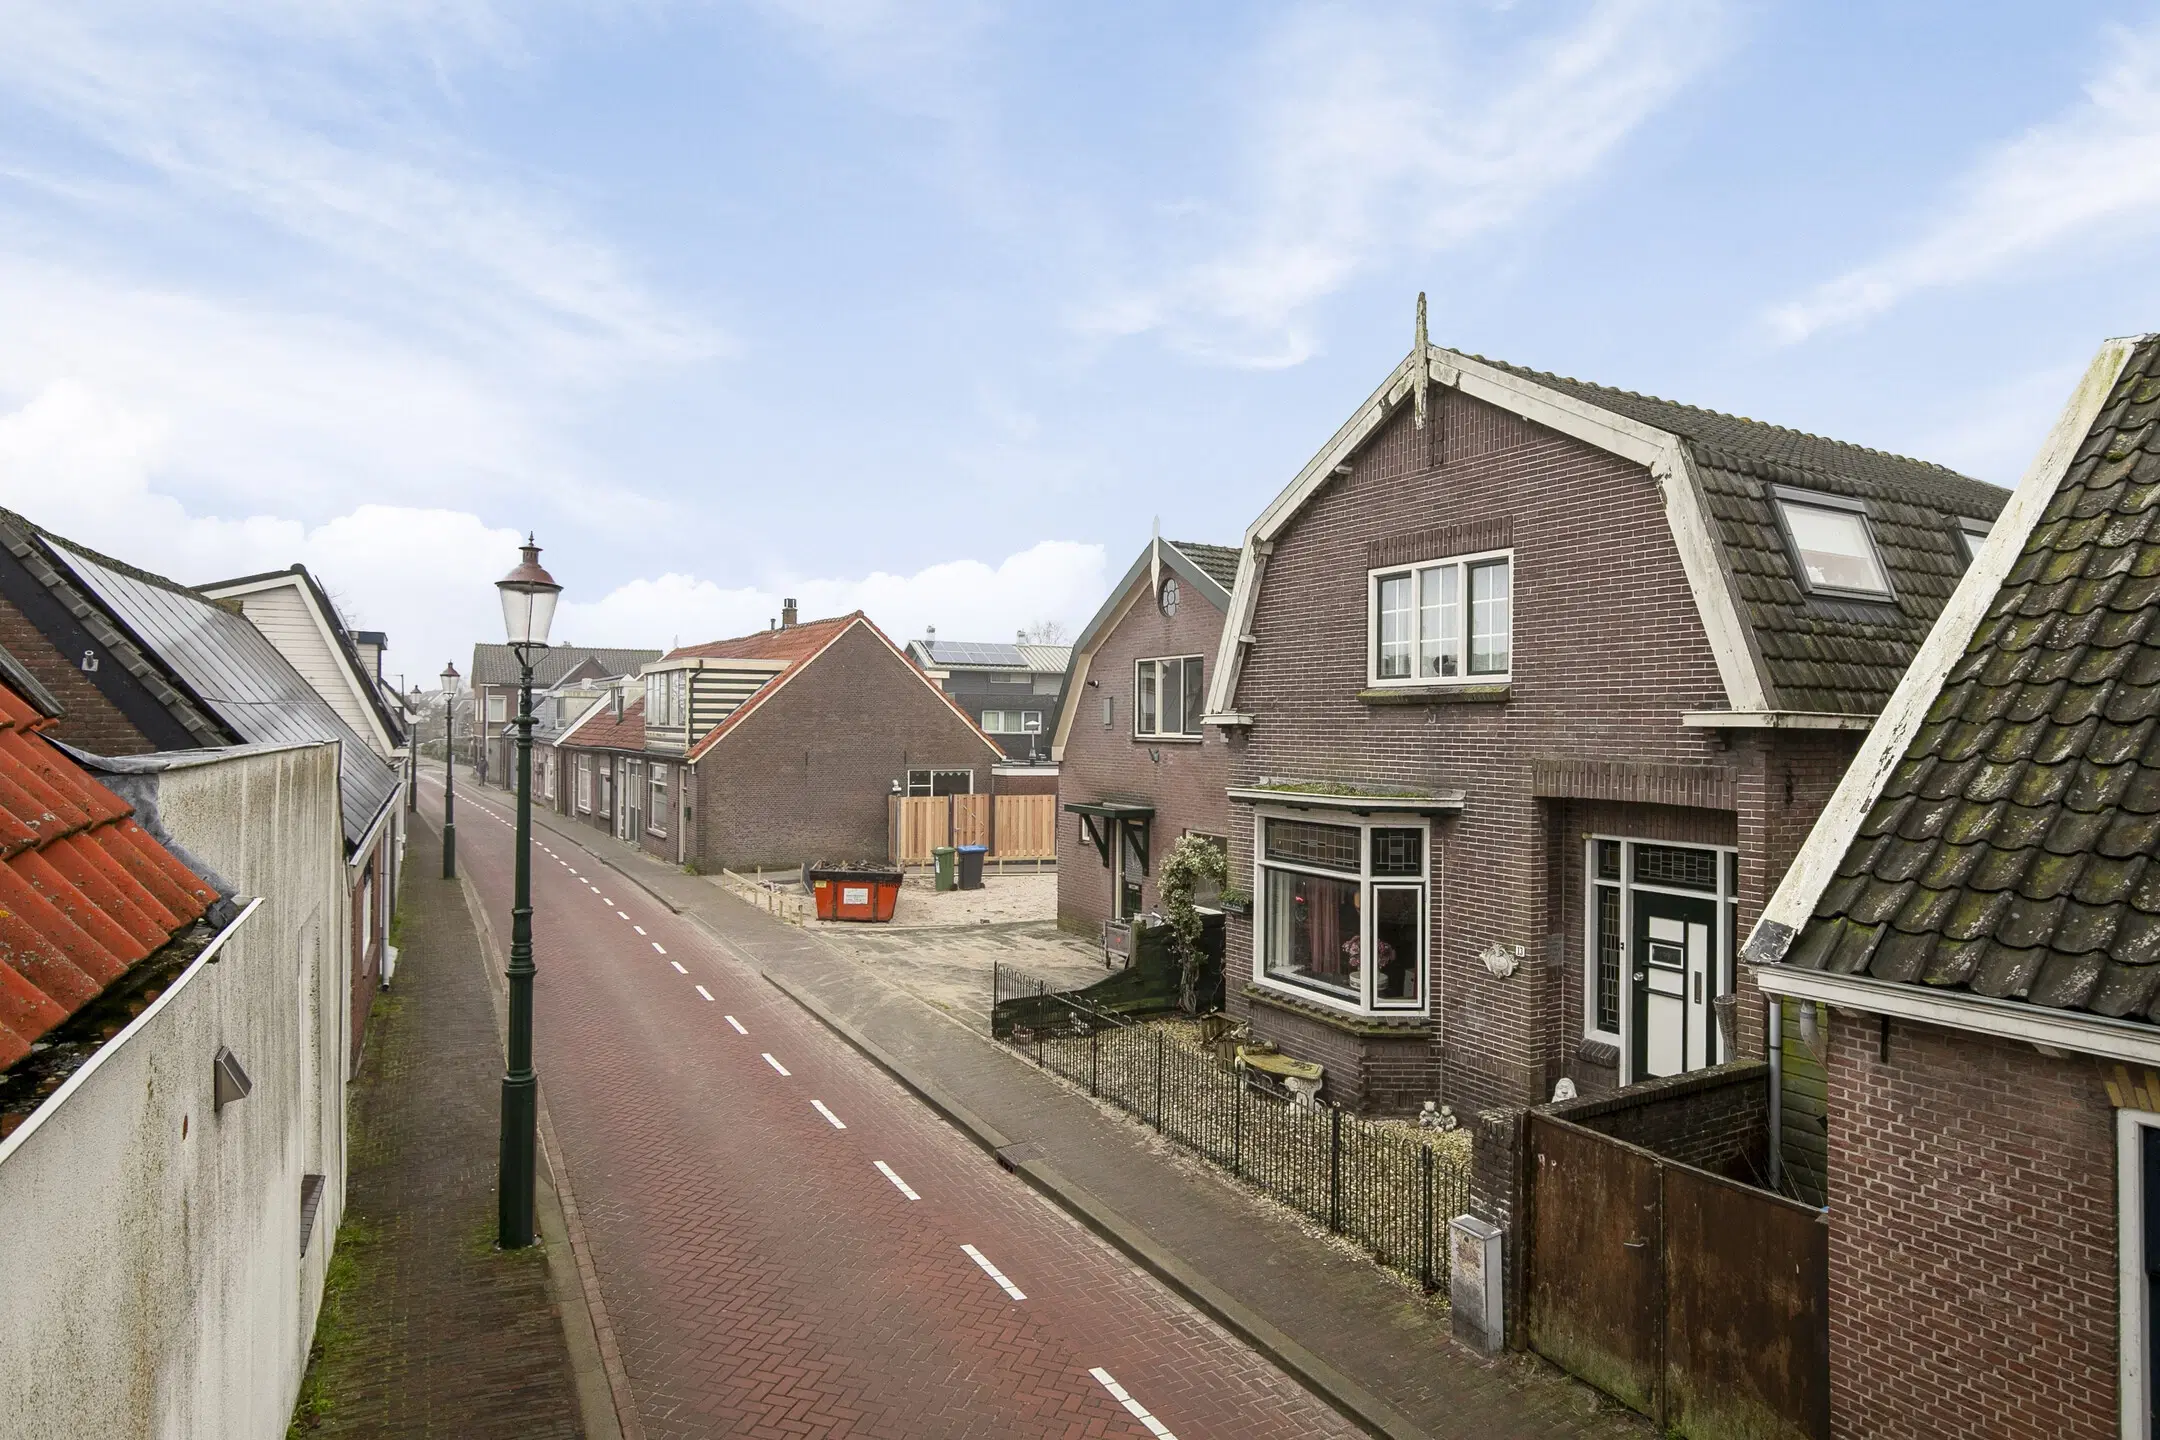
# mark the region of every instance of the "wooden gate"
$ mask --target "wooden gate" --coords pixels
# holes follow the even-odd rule
[[[1820,1212],[1552,1116],[1532,1114],[1529,1127],[1530,1238],[1525,1290],[1530,1345],[1551,1360],[1688,1440],[1828,1440],[1827,1224]]]
[[[957,794],[948,796],[891,798],[889,859],[897,865],[928,865],[937,846],[978,844],[991,846],[991,860],[1048,860],[1056,858],[1056,797],[1052,795],[993,796],[985,794]]]

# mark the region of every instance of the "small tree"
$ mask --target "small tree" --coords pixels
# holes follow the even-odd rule
[[[1223,846],[1202,836],[1188,833],[1175,842],[1161,864],[1158,885],[1171,935],[1172,950],[1180,966],[1180,1007],[1189,1015],[1197,1010],[1197,989],[1205,958],[1201,946],[1204,923],[1193,898],[1201,882],[1208,879],[1220,886],[1227,877],[1227,858]]]

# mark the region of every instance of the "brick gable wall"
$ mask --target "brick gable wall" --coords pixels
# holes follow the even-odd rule
[[[0,642],[63,706],[66,713],[49,733],[56,738],[96,754],[112,756],[143,754],[157,749],[155,742],[143,734],[79,667],[80,656],[64,656],[11,600],[0,596]],[[117,662],[108,658],[105,663],[117,667]]]
[[[1176,617],[1165,617],[1150,595],[1142,593],[1102,641],[1089,667],[1088,680],[1068,701],[1075,709],[1058,777],[1059,802],[1117,800],[1152,804],[1157,809],[1150,835],[1150,873],[1143,879],[1143,909],[1158,910],[1162,904],[1154,870],[1175,839],[1190,829],[1222,837],[1228,832],[1228,749],[1220,731],[1209,729],[1198,742],[1136,738],[1132,733],[1136,708],[1135,665],[1138,659],[1201,655],[1205,675],[1211,680],[1224,615],[1187,589]],[[1093,843],[1082,835],[1079,817],[1060,812],[1057,845],[1059,922],[1068,929],[1091,934],[1112,913],[1111,872]],[[1113,724],[1102,724],[1102,699],[1113,698]]]
[[[1468,797],[1461,816],[1435,822],[1432,981],[1437,1007],[1432,1033],[1438,1092],[1460,1110],[1539,1100],[1581,1032],[1563,1033],[1571,995],[1579,1008],[1582,940],[1550,897],[1556,842],[1551,818],[1531,795],[1532,760],[1549,755],[1706,765],[1734,764],[1723,739],[1679,725],[1681,711],[1725,706],[1721,683],[1652,478],[1644,469],[1450,391],[1440,394],[1429,430],[1416,431],[1405,408],[1357,457],[1353,473],[1326,486],[1276,542],[1252,626],[1256,638],[1235,703],[1259,719],[1230,752],[1232,784],[1251,784],[1266,776],[1462,789]],[[1366,682],[1367,571],[1401,534],[1449,526],[1484,538],[1503,525],[1515,552],[1513,694],[1505,704],[1367,705],[1356,698]],[[1252,968],[1250,920],[1232,919],[1228,937],[1232,1003]],[[1251,812],[1237,805],[1231,815],[1233,874],[1252,884]],[[1493,942],[1524,946],[1533,961],[1502,981],[1475,957]]]
[[[1831,1385],[1833,1433],[1837,1440],[1931,1440],[1945,1436],[2039,1436],[2095,1440],[2117,1435],[2117,1248],[2113,1116],[2096,1060],[2043,1057],[2026,1044],[1893,1021],[1887,1063],[1880,1058],[1878,1021],[1832,1016],[1829,1024]]]
[[[697,763],[693,804],[696,859],[707,869],[777,868],[809,861],[883,860],[888,852],[890,785],[910,768],[971,769],[976,791],[984,792],[1001,753],[922,678],[918,670],[860,625],[845,633],[713,745]]]

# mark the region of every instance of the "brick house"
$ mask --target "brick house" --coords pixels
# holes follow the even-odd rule
[[[1063,821],[1057,830],[1059,925],[1083,934],[1098,934],[1103,921],[1161,909],[1153,863],[1180,835],[1196,833],[1228,842],[1228,753],[1222,733],[1208,734],[1200,722],[1206,669],[1213,664],[1239,556],[1234,547],[1156,540],[1134,561],[1075,641],[1052,731],[1051,754],[1058,767]]]
[[[2104,345],[1751,936],[1744,954],[1787,1032],[1802,1029],[1826,1076],[1832,1429],[1838,1437],[2041,1434],[2092,1439],[2155,1436],[2156,1277],[2160,1270],[2160,754],[2160,508],[2160,449],[2152,426],[2160,390],[2160,336]]]
[[[1760,1048],[1753,1008],[1733,1002],[1735,936],[1754,919],[1942,605],[2006,492],[1935,465],[1424,345],[1421,341],[1249,529],[1209,690],[1207,722],[1229,737],[1231,876],[1252,892],[1252,915],[1229,920],[1228,1006],[1289,1053],[1327,1066],[1327,1094],[1362,1107],[1402,1111],[1432,1097],[1465,1109],[1542,1101],[1563,1076],[1586,1092],[1706,1066]]]
[[[1002,752],[935,683],[859,611],[823,621],[796,622],[790,606],[781,625],[747,636],[673,649],[643,667],[641,679],[570,727],[558,743],[577,816],[674,863],[695,863],[702,869],[781,868],[819,859],[858,860],[884,857],[888,846],[888,803],[890,795],[986,791]]]
[[[480,780],[509,790],[515,770],[516,728],[521,674],[516,652],[506,643],[476,643],[467,680],[473,691],[475,709],[474,730],[461,733]],[[598,648],[557,644],[539,653],[534,667],[534,698],[565,681],[634,675],[661,652],[648,649]]]
[[[0,510],[0,673],[54,719],[51,737],[87,751],[115,757],[247,745],[337,742],[346,874],[342,892],[316,898],[346,937],[334,955],[349,988],[350,1064],[356,1067],[372,998],[380,987],[395,899],[400,835],[401,774],[237,607],[88,549]]]

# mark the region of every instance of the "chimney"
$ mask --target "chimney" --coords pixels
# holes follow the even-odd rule
[[[1023,627],[1016,632],[1016,640],[1018,644],[1024,645],[1028,643],[1028,633]]]
[[[612,718],[619,723],[623,718],[625,706],[625,694],[623,686],[617,685],[611,688]]]
[[[799,614],[797,600],[791,597],[783,600],[780,620],[781,628],[793,628],[798,622]]]
[[[925,642],[926,646],[934,647],[938,630],[933,623],[925,627]]]

